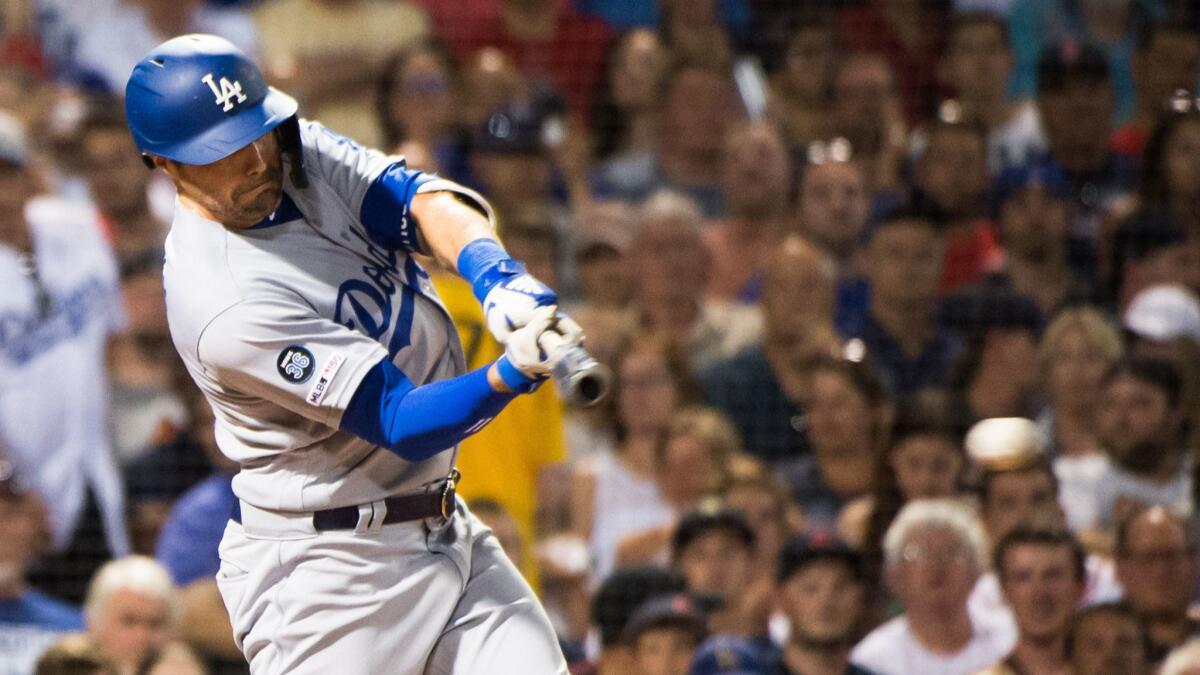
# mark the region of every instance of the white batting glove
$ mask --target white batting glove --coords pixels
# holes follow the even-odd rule
[[[524,326],[511,332],[506,343],[505,354],[498,363],[500,376],[510,388],[520,392],[532,391],[538,384],[549,376],[567,348],[582,344],[584,334],[578,324],[558,310],[556,306],[545,306],[532,309],[529,320]]]
[[[558,300],[555,292],[528,273],[523,273],[516,276],[506,278],[493,286],[485,295],[482,305],[487,326],[498,342],[505,345],[514,331],[529,324],[537,310],[556,305]]]

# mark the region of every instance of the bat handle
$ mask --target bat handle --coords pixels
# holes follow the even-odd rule
[[[548,330],[538,338],[539,346],[556,361],[551,374],[560,394],[567,403],[575,407],[587,408],[597,404],[607,396],[611,387],[612,377],[610,369],[597,361],[582,347],[565,342],[559,334]]]

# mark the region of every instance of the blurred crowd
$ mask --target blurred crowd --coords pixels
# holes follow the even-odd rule
[[[594,410],[565,409],[550,385],[520,400],[459,450],[460,494],[493,531],[549,609],[573,672],[606,675],[769,675],[1173,674],[1200,669],[1200,534],[1196,527],[1200,433],[1200,20],[1195,2],[1170,0],[3,0],[0,16],[0,675],[246,673],[216,587],[219,542],[235,498],[209,407],[183,371],[167,331],[160,266],[175,199],[170,184],[143,165],[124,126],[124,84],[136,60],[165,38],[194,31],[224,35],[259,60],[271,83],[301,100],[302,115],[482,192],[495,207],[505,247],[558,292],[587,333],[589,350],[615,372],[613,396]],[[427,262],[473,368],[499,357],[467,283]]]

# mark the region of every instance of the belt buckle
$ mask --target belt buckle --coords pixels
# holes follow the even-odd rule
[[[455,491],[456,485],[461,476],[461,474],[457,468],[451,470],[444,484],[441,496],[440,509],[442,518],[448,520],[452,516],[455,511]]]

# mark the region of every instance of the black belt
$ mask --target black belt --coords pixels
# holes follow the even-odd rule
[[[444,483],[440,490],[424,493],[388,497],[383,500],[386,507],[386,513],[382,521],[383,525],[419,520],[435,517],[447,519],[455,512],[455,504],[456,484],[460,474],[456,469]],[[313,528],[318,531],[343,530],[353,530],[357,528],[360,518],[360,506],[348,506],[312,512]],[[241,515],[240,500],[234,500],[231,517],[235,522],[242,523]]]

